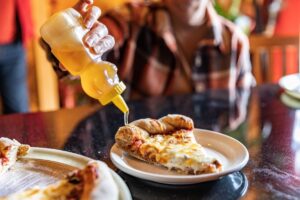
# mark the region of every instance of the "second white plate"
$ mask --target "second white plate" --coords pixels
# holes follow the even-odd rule
[[[58,181],[62,178],[67,174],[77,168],[81,168],[85,167],[88,162],[93,159],[77,154],[65,151],[45,148],[31,147],[29,153],[17,162],[12,168],[1,177],[0,182],[0,196],[8,195],[16,192],[35,187],[43,187],[54,183]],[[132,200],[130,192],[127,186],[120,176],[110,169],[112,176],[120,191],[120,200]]]
[[[176,185],[187,184],[192,184],[214,180],[218,179],[223,176],[242,169],[247,163],[249,159],[249,154],[245,146],[241,143],[235,139],[226,135],[212,131],[200,129],[195,129],[194,134],[198,143],[204,147],[208,154],[218,159],[222,163],[223,167],[223,171],[221,172],[208,174],[194,175],[182,175],[172,171],[168,170],[165,168],[149,164],[140,160],[134,158],[126,153],[122,150],[115,144],[113,146],[110,153],[111,159],[115,166],[124,172],[130,175],[143,179],[160,183]]]
[[[284,76],[279,80],[279,85],[284,89],[287,94],[295,98],[300,99],[300,75],[298,72],[297,74],[293,74]]]

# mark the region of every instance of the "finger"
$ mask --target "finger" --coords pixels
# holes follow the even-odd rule
[[[113,48],[113,47],[115,43],[115,42],[114,38],[110,35],[106,35],[103,39],[98,42],[92,49],[92,50],[95,54],[99,54],[101,55],[107,51]]]
[[[93,47],[95,45],[103,38],[107,35],[108,35],[108,30],[106,26],[103,24],[98,22],[96,23],[95,23],[91,30],[85,35],[83,39],[85,43],[88,47]]]
[[[87,28],[91,28],[94,25],[95,21],[96,23],[101,14],[101,12],[100,8],[96,6],[91,6],[93,7],[88,8],[88,10],[84,16],[83,14],[84,18],[84,24],[85,24]]]
[[[83,15],[86,13],[88,6],[92,5],[93,4],[93,0],[80,0],[72,7]]]

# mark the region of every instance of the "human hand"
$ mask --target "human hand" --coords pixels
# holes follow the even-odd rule
[[[110,35],[109,35],[107,27],[103,24],[98,21],[99,16],[100,18],[101,12],[100,8],[93,6],[93,0],[79,0],[78,2],[73,8],[79,12],[83,17],[83,22],[84,24],[89,30],[83,38],[83,41],[85,45],[89,48],[91,52],[100,56],[104,53],[111,49],[114,46],[115,42],[114,38]]]

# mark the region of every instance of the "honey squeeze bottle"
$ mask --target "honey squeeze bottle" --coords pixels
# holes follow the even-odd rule
[[[41,35],[47,44],[51,47],[51,51],[55,56],[70,73],[71,75],[80,76],[82,87],[86,94],[93,98],[97,99],[103,106],[111,102],[124,113],[124,124],[128,123],[128,117],[129,109],[121,94],[126,88],[124,83],[119,81],[117,73],[117,67],[111,63],[101,60],[98,55],[93,54],[83,43],[82,39],[89,29],[85,28],[81,14],[72,8],[68,8],[51,16],[42,26],[40,30]]]

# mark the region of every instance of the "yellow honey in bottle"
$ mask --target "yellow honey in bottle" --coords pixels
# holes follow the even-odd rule
[[[84,91],[90,96],[94,98],[99,100],[102,105],[106,105],[107,103],[112,102],[124,113],[126,113],[129,111],[127,106],[120,94],[125,90],[125,86],[121,81],[120,83],[117,74],[117,70],[116,66],[108,62],[103,61],[101,62],[93,62],[84,69],[80,75],[81,79],[81,83]]]
[[[51,16],[41,28],[40,32],[42,37],[49,45],[53,54],[72,75],[80,76],[83,89],[87,94],[93,98],[98,99],[101,104],[105,105],[111,102],[114,103],[127,117],[129,111],[128,106],[120,94],[126,89],[124,83],[120,82],[117,74],[117,70],[116,66],[108,62],[102,61],[100,57],[90,52],[90,51],[83,43],[82,38],[88,31],[88,29],[84,27],[82,16],[76,11],[72,7]]]
[[[52,52],[55,56],[69,72],[73,75],[79,75],[86,65],[87,62],[88,64],[87,57],[85,56],[86,52],[81,50],[82,51],[76,50],[72,51],[60,50],[53,49]],[[75,61],[77,62],[74,62]]]

